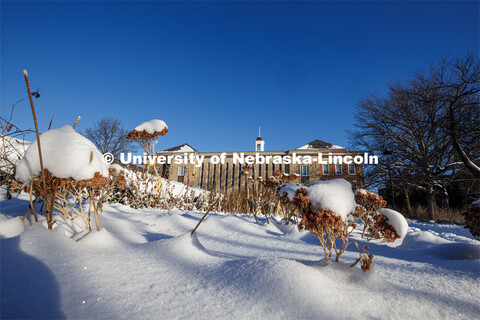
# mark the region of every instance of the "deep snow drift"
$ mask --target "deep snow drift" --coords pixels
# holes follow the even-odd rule
[[[1,318],[93,318],[136,319],[169,318],[316,319],[371,319],[475,319],[480,312],[479,245],[461,226],[410,221],[408,231],[402,243],[390,245],[377,243],[369,244],[374,257],[373,270],[364,274],[358,266],[352,270],[346,263],[332,263],[326,268],[321,261],[321,249],[317,239],[292,225],[286,226],[274,219],[268,225],[263,218],[257,224],[253,217],[228,214],[212,214],[202,223],[192,239],[189,234],[203,214],[176,211],[171,214],[152,210],[136,210],[120,205],[105,205],[100,217],[101,232],[75,234],[73,226],[57,217],[56,229],[48,230],[41,223],[26,222],[24,232],[16,217],[25,214],[28,205],[26,195],[14,196],[13,200],[5,201],[5,191],[0,188],[0,233],[4,236],[21,235],[0,240],[1,252]],[[351,263],[358,255],[352,245],[340,260]],[[6,224],[12,224],[16,232],[4,234]]]

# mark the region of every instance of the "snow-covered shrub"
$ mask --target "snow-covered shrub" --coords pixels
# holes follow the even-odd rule
[[[126,186],[125,170],[121,166],[117,164],[112,164],[109,169],[109,176],[110,178],[108,184],[99,191],[97,208],[99,212],[103,212],[103,203],[120,203],[125,194]]]
[[[33,203],[41,199],[45,204],[47,209],[47,223],[50,230],[53,225],[53,213],[54,209],[58,210],[64,218],[72,220],[78,227],[91,231],[90,223],[91,209],[93,208],[98,230],[97,207],[97,197],[103,188],[109,183],[108,166],[103,160],[102,155],[91,141],[76,132],[71,126],[66,125],[60,128],[48,130],[40,135],[40,143],[42,148],[43,172],[41,168],[37,142],[32,143],[25,152],[25,156],[17,163],[15,179],[28,188],[31,195],[30,209],[36,218]],[[88,198],[90,203],[88,213],[84,210],[82,202]],[[85,222],[83,227],[77,220],[78,216]],[[35,195],[35,201],[31,199]]]
[[[118,203],[126,205],[136,209],[147,208],[151,208],[165,210],[179,209],[190,210],[206,210],[205,208],[209,202],[209,193],[197,188],[191,188],[181,183],[162,178],[154,174],[145,174],[135,168],[125,168],[115,164],[110,167],[110,172],[111,182],[104,189],[101,202],[110,203]]]
[[[385,242],[392,242],[397,239],[404,236],[408,227],[402,215],[392,210],[384,211],[380,210],[387,204],[380,197],[363,189],[355,194],[359,205],[355,204],[355,196],[351,189],[350,183],[343,179],[336,179],[327,181],[318,181],[306,186],[291,183],[282,186],[279,191],[283,198],[288,200],[299,212],[302,218],[298,228],[307,230],[320,240],[327,266],[333,251],[336,255],[335,260],[339,261],[340,256],[344,253],[349,245],[353,243],[359,252],[359,257],[352,265],[362,262],[361,267],[363,271],[369,270],[373,257],[367,245],[360,245],[357,241],[349,239],[350,234],[355,230],[359,222],[363,222],[363,236],[367,235],[367,240],[380,239]]]
[[[132,139],[132,141],[136,141],[141,147],[148,156],[152,156],[155,155],[155,146],[158,142],[157,138],[164,135],[168,132],[168,128],[166,124],[163,120],[153,119],[142,123],[133,130],[128,134],[128,138]],[[150,164],[144,167],[144,171],[148,172],[153,166],[153,170],[157,176],[158,173],[154,164]]]
[[[469,206],[467,208],[462,214],[464,216],[465,222],[465,228],[469,230],[472,235],[475,239],[480,240],[480,199],[476,201],[475,201]]]
[[[390,209],[386,209],[387,202],[381,196],[363,189],[357,189],[355,192],[355,199],[358,204],[353,215],[354,217],[363,223],[362,239],[366,237],[367,240],[376,239],[381,239],[385,242],[392,242],[399,238],[403,238],[407,231],[408,225],[404,217],[396,211]]]
[[[300,214],[299,210],[292,204],[292,199],[288,197],[292,193],[286,192],[285,188],[280,194],[280,188],[283,188],[287,185],[296,190],[299,185],[298,183],[299,177],[295,175],[291,175],[283,173],[278,170],[274,172],[275,179],[276,177],[279,182],[279,188],[277,188],[278,206],[278,211],[284,219],[287,225],[293,220],[297,223],[299,222]]]

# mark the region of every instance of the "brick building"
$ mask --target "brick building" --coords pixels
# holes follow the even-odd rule
[[[259,176],[266,178],[273,175],[276,170],[289,174],[299,174],[302,183],[310,183],[316,181],[343,178],[350,182],[353,188],[363,187],[363,164],[318,164],[318,154],[322,153],[322,159],[327,162],[328,155],[353,156],[361,155],[360,151],[350,151],[338,146],[319,140],[315,140],[296,149],[280,151],[264,151],[265,141],[259,136],[255,141],[255,151],[241,152],[246,156],[277,156],[283,157],[295,154],[299,156],[311,156],[315,161],[311,164],[289,164],[257,163],[253,164],[252,176],[255,180]],[[234,163],[234,154],[239,152],[225,152],[225,159],[224,163],[213,164],[210,160],[212,156],[218,156],[222,152],[200,152],[186,143],[175,147],[161,151],[158,155],[189,155],[204,156],[204,161],[198,167],[194,164],[178,164],[174,163],[163,165],[162,174],[165,178],[185,183],[191,186],[209,190],[215,189],[224,191],[233,188],[239,189],[241,184],[241,174],[244,164]]]

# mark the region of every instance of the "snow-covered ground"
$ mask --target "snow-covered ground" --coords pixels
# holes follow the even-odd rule
[[[192,240],[189,233],[202,217],[202,213],[175,211],[170,216],[165,212],[150,210],[136,210],[120,205],[105,205],[100,217],[101,231],[73,236],[68,225],[59,222],[54,230],[47,230],[42,223],[25,223],[26,231],[15,237],[0,239],[1,257],[1,318],[164,319],[168,318],[315,319],[475,319],[480,315],[480,256],[479,245],[462,226],[409,221],[409,229],[402,244],[370,244],[371,251],[375,256],[373,270],[364,274],[358,266],[353,269],[346,265],[357,257],[353,245],[342,257],[343,263],[332,263],[326,268],[321,261],[321,248],[317,239],[307,233],[273,220],[269,225],[262,218],[258,224],[251,216],[213,213],[201,224]],[[11,236],[24,231],[18,219],[8,220],[26,213],[28,203],[26,195],[16,195],[10,200],[5,200],[5,191],[0,188],[0,234]]]

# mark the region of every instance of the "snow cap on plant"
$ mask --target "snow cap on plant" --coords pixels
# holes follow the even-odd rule
[[[44,169],[48,170],[52,177],[63,179],[84,180],[91,179],[96,176],[109,177],[109,166],[103,159],[102,155],[94,144],[85,137],[78,133],[70,125],[64,125],[63,127],[46,131],[40,135],[41,144]],[[28,148],[23,159],[19,161],[16,167],[16,174],[15,178],[23,183],[29,183],[33,177],[42,173],[41,172],[37,143],[36,140]]]
[[[313,211],[330,210],[335,215],[341,216],[342,220],[346,220],[349,213],[354,213],[356,205],[353,192],[350,183],[344,179],[333,179],[335,180],[321,181],[317,181],[311,184],[304,186],[294,183],[290,183],[282,186],[278,195],[283,196],[286,192],[286,196],[292,201],[298,189],[306,189],[306,196],[310,201]]]
[[[166,124],[163,120],[153,119],[152,120],[144,122],[138,126],[128,134],[128,137],[132,139],[152,139],[156,137],[165,135],[168,131],[168,128]]]
[[[386,218],[386,223],[395,231],[396,235],[390,235],[390,237],[394,240],[398,238],[403,238],[406,234],[408,230],[408,224],[406,220],[402,214],[394,210],[386,208],[378,209],[378,214]],[[384,237],[386,238],[387,242],[390,242],[388,235],[384,233]]]

